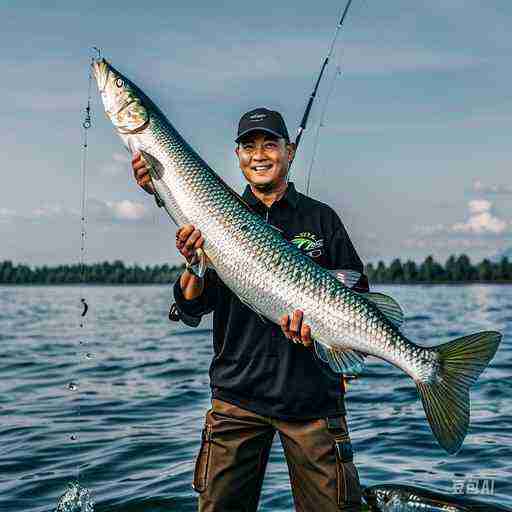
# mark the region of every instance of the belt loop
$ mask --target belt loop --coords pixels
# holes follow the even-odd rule
[[[327,428],[329,432],[333,435],[337,458],[340,462],[344,463],[353,461],[353,450],[350,438],[346,429],[344,416],[339,415],[326,418]]]
[[[353,450],[351,442],[349,438],[343,439],[336,439],[335,444],[337,455],[341,463],[353,462]]]

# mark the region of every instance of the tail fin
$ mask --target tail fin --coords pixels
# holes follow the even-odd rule
[[[418,391],[420,395],[426,415],[433,433],[442,447],[450,454],[456,453],[460,448],[467,433],[470,412],[469,389],[486,367],[494,356],[502,337],[501,333],[489,331],[465,336],[434,348],[439,355],[439,371],[436,382],[430,383],[417,382]]]

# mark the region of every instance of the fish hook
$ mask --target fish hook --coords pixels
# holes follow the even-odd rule
[[[84,308],[82,313],[81,316],[84,317],[87,313],[88,309],[88,305],[84,298],[81,298],[81,301]]]
[[[101,60],[102,55],[101,54],[101,49],[95,46],[94,45],[91,49],[98,54],[94,57],[93,55],[92,59]]]

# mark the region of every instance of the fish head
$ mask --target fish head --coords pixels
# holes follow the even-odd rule
[[[149,109],[145,106],[144,95],[136,86],[113,67],[109,62],[104,59],[99,59],[92,62],[92,71],[97,83],[101,96],[105,111],[107,115],[116,128],[120,135],[125,135],[137,133],[143,130],[149,123],[150,116]]]
[[[397,504],[398,496],[392,489],[382,488],[375,486],[366,488],[363,491],[363,497],[372,512],[394,512],[396,509],[395,505]]]

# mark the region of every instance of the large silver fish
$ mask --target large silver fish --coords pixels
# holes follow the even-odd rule
[[[363,492],[364,500],[369,506],[369,510],[373,512],[512,512],[510,509],[495,505],[474,500],[459,496],[452,496],[430,491],[422,488],[405,485],[391,484],[383,484],[366,488]],[[491,491],[488,487],[487,492]]]
[[[204,250],[211,265],[223,281],[243,302],[265,318],[275,322],[284,314],[300,308],[304,313],[304,319],[310,326],[318,355],[339,372],[351,372],[361,369],[365,355],[376,356],[402,369],[415,381],[432,430],[441,445],[450,453],[456,452],[463,442],[469,423],[469,389],[495,354],[501,338],[498,332],[483,332],[467,336],[433,348],[420,347],[406,338],[398,329],[404,317],[399,305],[391,298],[381,294],[358,294],[349,287],[358,278],[349,272],[341,272],[345,280],[345,285],[331,272],[319,266],[255,213],[205,162],[187,143],[151,100],[133,83],[103,59],[93,63],[93,70],[106,112],[129,151],[140,151],[150,166],[150,173],[157,195],[170,216],[178,226],[188,223],[195,225],[205,236]]]

